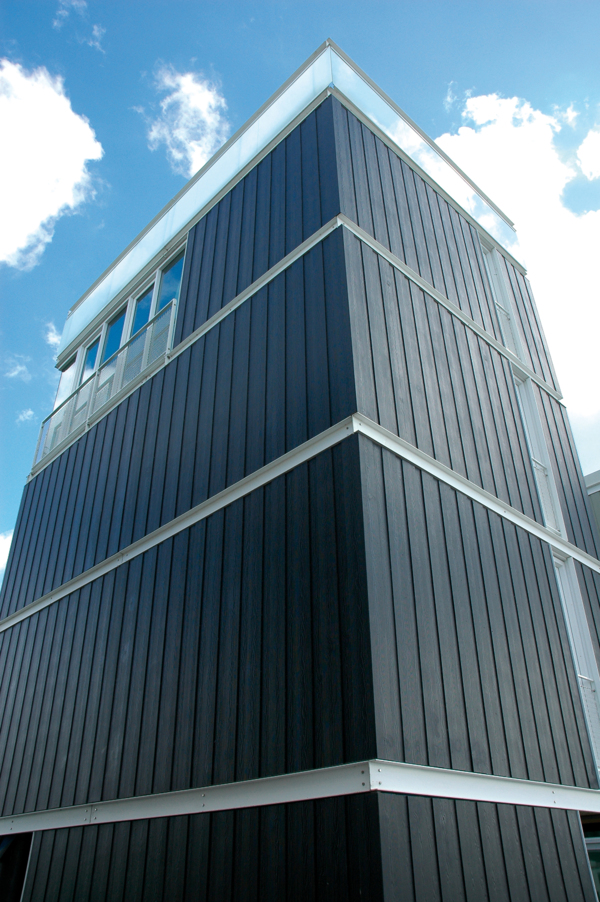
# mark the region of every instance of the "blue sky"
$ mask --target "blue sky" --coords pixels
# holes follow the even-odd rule
[[[500,4],[433,2],[244,2],[52,0],[3,0],[0,15],[0,133],[11,136],[0,155],[0,293],[1,533],[5,550],[33,455],[40,422],[52,407],[57,381],[52,354],[69,308],[155,214],[180,189],[193,170],[226,135],[236,130],[327,37],[331,37],[479,183],[516,223],[521,246],[573,421],[585,472],[600,468],[600,401],[595,354],[599,324],[596,261],[600,244],[600,5],[592,2],[507,2]],[[207,105],[199,130],[193,119],[203,102]]]

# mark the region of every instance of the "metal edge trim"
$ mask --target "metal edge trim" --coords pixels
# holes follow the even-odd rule
[[[6,630],[120,566],[230,504],[338,443],[352,433],[354,426],[352,417],[348,417],[292,450],[174,519],[58,587],[7,616],[0,623],[0,633]]]
[[[381,256],[413,282],[422,290],[443,306],[479,336],[516,366],[520,368],[526,375],[558,401],[562,400],[563,396],[534,372],[517,356],[474,320],[466,314],[456,305],[397,257],[344,214],[337,215],[344,226],[360,240]]]
[[[600,812],[600,792],[592,789],[377,759],[219,785],[86,804],[0,817],[0,835],[4,835],[157,818],[189,815],[314,800],[372,792],[383,792],[524,806]]]
[[[559,551],[567,557],[571,557],[600,574],[600,561],[551,531],[514,508],[412,445],[361,414],[354,414],[355,431],[362,433],[373,441],[475,501]]]

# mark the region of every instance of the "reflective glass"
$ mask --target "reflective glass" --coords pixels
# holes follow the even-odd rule
[[[81,382],[84,382],[93,372],[95,368],[99,344],[99,338],[87,349]]]
[[[118,317],[109,324],[102,359],[103,363],[119,349],[121,342],[126,311],[125,307]]]
[[[178,299],[182,275],[183,267],[184,255],[182,254],[177,258],[162,273],[160,292],[157,309],[157,312],[169,303],[170,301]]]
[[[145,294],[137,300],[134,319],[131,334],[132,336],[140,330],[148,321],[150,313],[154,286],[151,286]]]
[[[62,371],[58,388],[54,405],[55,410],[69,395],[73,391],[76,365],[76,359],[74,358],[68,366]]]

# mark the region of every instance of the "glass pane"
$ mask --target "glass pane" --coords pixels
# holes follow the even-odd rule
[[[171,263],[168,268],[163,271],[162,276],[157,312],[169,303],[170,301],[178,299],[182,275],[184,255],[182,254]]]
[[[136,333],[146,324],[149,319],[154,286],[151,286],[145,294],[137,300],[133,325],[131,335]]]
[[[126,310],[125,308],[116,319],[109,325],[102,360],[103,363],[119,349],[121,342]]]
[[[76,362],[75,357],[68,366],[62,371],[58,388],[54,405],[54,408],[58,407],[68,396],[72,392],[75,374]]]
[[[95,368],[99,342],[99,338],[87,349],[81,382],[84,382],[93,372]]]

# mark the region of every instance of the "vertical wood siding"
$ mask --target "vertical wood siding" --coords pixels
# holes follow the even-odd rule
[[[500,341],[502,339],[478,236],[474,228],[416,173],[338,101],[334,101],[333,110],[338,160],[338,173],[341,211],[402,260]]]
[[[350,331],[341,234],[339,229],[299,260],[126,399],[39,474],[26,487],[21,516],[3,587],[0,616],[4,616],[71,578],[356,411]]]
[[[356,435],[0,635],[0,809],[3,814],[133,796],[322,767],[373,757],[375,750],[358,449]]]
[[[258,902],[272,900],[331,902],[443,902],[533,902],[550,899],[554,902],[594,902],[595,896],[577,813],[572,812],[381,793],[228,812],[51,831],[35,836],[23,902],[66,902],[72,900],[139,900],[143,902],[186,902]]]
[[[379,802],[384,894],[385,901],[428,902],[501,902],[535,902],[545,900],[556,902],[595,902],[596,896],[591,877],[578,814],[572,812],[457,800],[437,799],[381,793]]]
[[[339,212],[335,148],[333,130],[332,98],[328,98],[279,144],[190,230],[175,336],[176,345]]]
[[[525,357],[525,361],[536,374],[544,379],[558,391],[559,387],[529,282],[510,262],[500,255],[501,264],[504,268],[512,294],[517,316],[516,325],[521,337],[521,343]]]
[[[534,389],[552,469],[569,540],[595,557],[599,557],[600,545],[596,523],[589,501],[580,462],[574,442],[566,409],[558,402],[534,385]]]
[[[528,779],[595,787],[597,783],[549,547],[360,435],[365,533],[370,602],[378,753],[379,758]]]
[[[373,794],[271,806],[262,808],[46,832],[36,836],[23,902],[65,902],[69,900],[135,900],[139,902],[264,902],[268,900],[294,902],[383,902],[377,797]]]
[[[355,362],[358,410],[449,467],[539,522],[543,521],[510,365],[501,355],[352,234],[344,232],[352,332]]]

